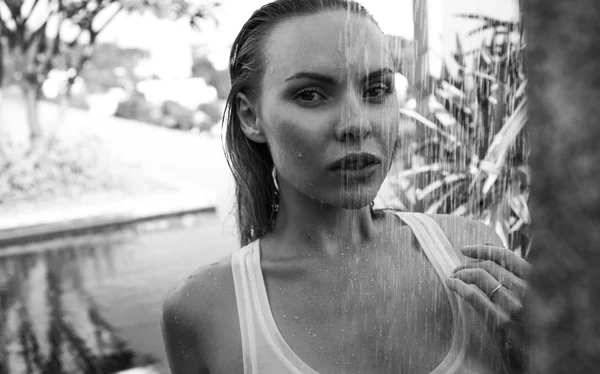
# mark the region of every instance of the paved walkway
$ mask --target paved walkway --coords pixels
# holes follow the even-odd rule
[[[27,234],[27,229],[37,231],[51,228],[64,227],[74,223],[92,225],[96,222],[123,221],[163,215],[175,212],[194,211],[216,207],[228,182],[229,170],[223,154],[220,138],[206,134],[196,134],[167,129],[138,122],[111,117],[98,116],[82,110],[70,109],[59,133],[61,137],[97,136],[113,158],[167,187],[157,192],[146,192],[138,196],[116,198],[112,197],[80,203],[54,205],[49,203],[30,211],[0,209],[0,239],[16,235],[22,236]],[[4,97],[0,120],[5,131],[10,131],[17,140],[27,137],[24,110],[20,101],[10,97]],[[57,116],[57,107],[48,103],[40,103],[41,119],[51,119]]]

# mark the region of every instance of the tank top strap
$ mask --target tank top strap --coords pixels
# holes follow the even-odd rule
[[[256,334],[254,320],[250,286],[252,273],[252,255],[251,246],[249,245],[232,253],[231,262],[238,313],[242,344],[243,358],[244,374],[250,374],[258,372],[256,345]]]
[[[443,281],[449,277],[454,269],[465,262],[464,256],[460,255],[456,252],[443,231],[434,219],[423,213],[413,213],[401,212],[403,213],[394,212],[400,219],[410,226],[414,234],[421,245],[427,257],[438,274]]]
[[[464,262],[456,252],[446,236],[435,220],[423,213],[393,212],[409,226],[423,249],[427,257],[437,273],[447,294],[452,309],[454,331],[451,348],[444,360],[431,374],[455,374],[460,368],[465,358],[468,340],[470,332],[469,326],[465,322],[465,303],[452,291],[446,287],[445,282],[455,268]]]
[[[260,239],[258,239],[232,254],[232,268],[242,342],[244,374],[276,373],[281,374],[319,374],[313,370],[296,355],[286,342],[278,329],[271,311],[260,262]]]

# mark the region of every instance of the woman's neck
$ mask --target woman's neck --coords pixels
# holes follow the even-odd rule
[[[350,210],[325,204],[305,196],[305,198],[291,199],[281,199],[274,227],[269,236],[274,240],[297,252],[320,252],[325,255],[337,255],[351,247],[362,246],[370,242],[376,237],[380,230],[377,222],[372,218],[370,206],[354,210]]]

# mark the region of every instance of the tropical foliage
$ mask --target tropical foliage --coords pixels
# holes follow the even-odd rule
[[[527,205],[529,185],[527,138],[524,128],[527,119],[526,74],[524,59],[525,42],[522,22],[509,22],[475,14],[455,14],[458,18],[480,20],[482,25],[469,32],[468,36],[486,34],[492,35],[480,47],[466,52],[460,37],[456,35],[456,51],[445,56],[442,78],[433,81],[431,91],[417,110],[403,109],[403,115],[417,124],[416,135],[410,145],[410,150],[403,161],[405,166],[391,181],[397,197],[386,204],[398,209],[436,214],[456,214],[482,220],[495,229],[506,245],[524,256],[528,254],[531,240],[528,229],[531,220]]]

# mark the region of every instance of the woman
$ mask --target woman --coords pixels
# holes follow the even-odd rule
[[[241,29],[232,49],[230,67],[232,87],[228,102],[226,149],[236,183],[239,234],[242,248],[219,262],[203,268],[175,287],[165,299],[162,324],[167,354],[173,373],[466,373],[518,372],[522,359],[522,322],[519,317],[528,264],[502,247],[496,235],[483,224],[452,216],[400,215],[371,209],[373,200],[390,167],[397,144],[398,99],[394,91],[394,68],[381,31],[367,11],[356,3],[339,0],[279,0],[258,9]],[[479,243],[489,243],[484,246],[461,247]]]

